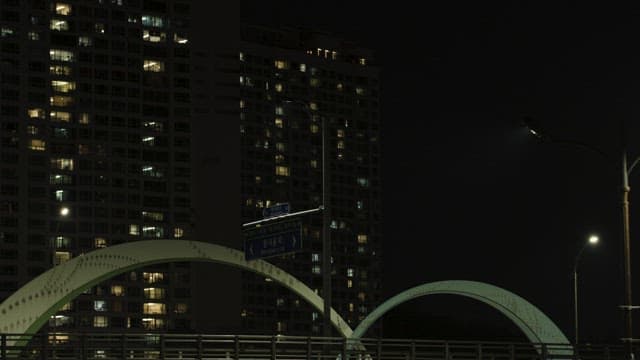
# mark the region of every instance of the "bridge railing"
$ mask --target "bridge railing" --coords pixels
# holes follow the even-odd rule
[[[570,360],[627,360],[622,344],[581,345],[576,348],[566,344],[541,344],[506,342],[387,339],[370,339],[350,340],[338,338],[282,336],[232,335],[165,334],[151,333],[39,333],[29,335],[19,334],[0,334],[0,359],[77,360],[111,359],[218,360],[545,360],[549,359]]]

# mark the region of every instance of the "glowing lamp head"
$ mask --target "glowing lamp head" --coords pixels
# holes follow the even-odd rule
[[[70,209],[67,207],[64,207],[60,208],[59,214],[64,217],[68,216],[70,212]]]
[[[588,240],[589,244],[594,245],[596,245],[599,241],[599,237],[595,235],[591,235]]]

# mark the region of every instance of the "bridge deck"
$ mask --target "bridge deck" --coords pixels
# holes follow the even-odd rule
[[[257,360],[432,360],[538,360],[553,359],[612,360],[625,359],[623,344],[605,345],[580,345],[574,355],[574,349],[571,345],[497,342],[491,342],[385,339],[374,339],[348,340],[341,338],[302,337],[282,336],[216,335],[146,334],[85,333],[51,333],[29,335],[29,340],[23,346],[10,346],[21,334],[0,334],[0,359],[75,359],[157,359]]]

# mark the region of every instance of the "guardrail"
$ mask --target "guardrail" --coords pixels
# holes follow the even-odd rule
[[[539,344],[529,343],[388,339],[366,339],[354,340],[338,338],[284,336],[219,335],[136,333],[58,333],[19,334],[0,334],[0,359],[77,360],[109,359],[224,360],[413,360],[545,360],[549,359],[600,360],[626,360],[623,344],[580,345],[576,347],[566,344]]]

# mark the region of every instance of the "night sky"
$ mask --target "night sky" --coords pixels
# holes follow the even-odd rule
[[[415,285],[433,281],[457,279],[484,281],[510,290],[532,302],[552,318],[572,340],[572,269],[575,257],[589,234],[596,233],[602,238],[599,247],[586,250],[579,265],[582,340],[617,342],[623,329],[622,313],[617,308],[623,296],[619,160],[623,138],[627,141],[630,160],[638,156],[640,80],[637,29],[640,18],[639,9],[606,7],[573,2],[554,2],[552,6],[543,6],[538,2],[499,3],[475,2],[408,2],[400,3],[352,1],[273,1],[241,0],[242,20],[258,24],[299,26],[326,31],[374,50],[382,72],[382,116],[384,228],[384,298]],[[409,303],[388,315],[391,335],[407,335],[398,330],[412,318],[453,327],[440,335],[486,336],[494,333],[505,338],[514,332],[510,324],[487,306],[479,306],[473,301],[442,295]],[[635,303],[640,305],[640,241],[640,210],[640,169],[631,175],[631,226]],[[520,125],[524,116],[532,116],[553,138],[587,143],[610,154],[606,159],[587,149],[557,144],[541,144]],[[434,333],[412,324],[413,334],[434,337]],[[636,324],[640,324],[640,311],[635,314]]]

